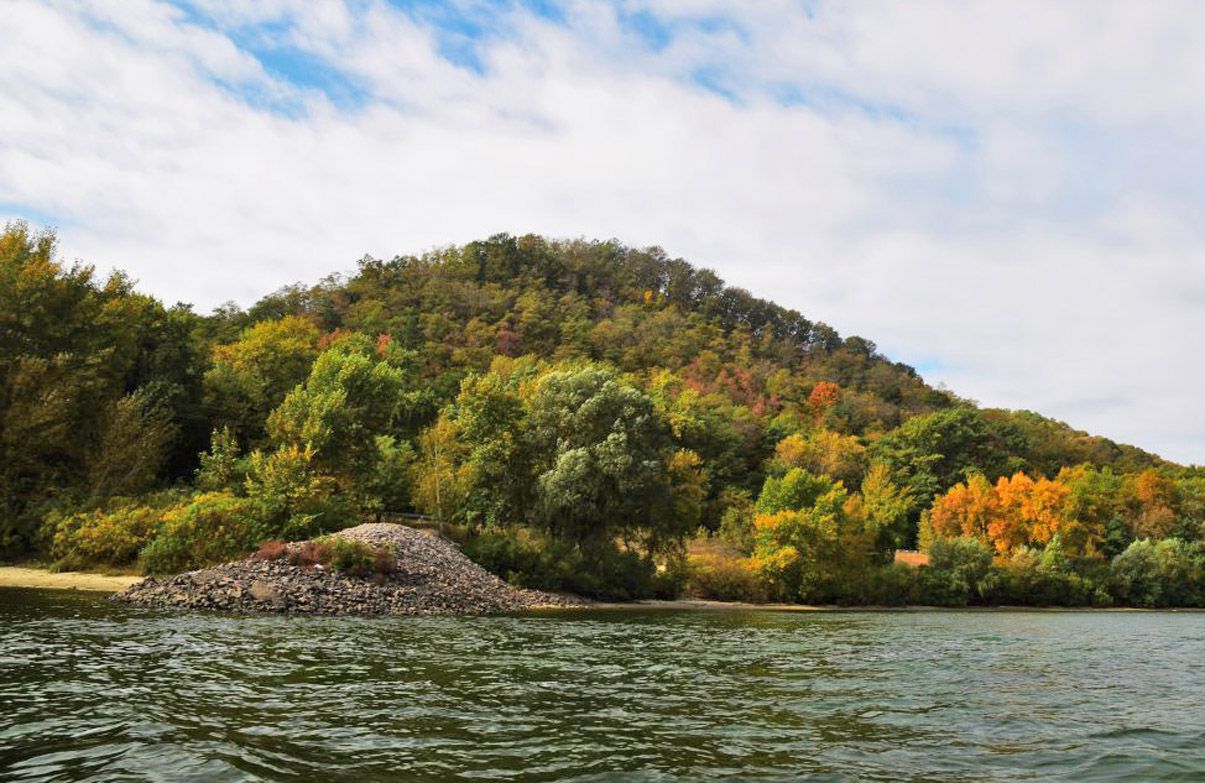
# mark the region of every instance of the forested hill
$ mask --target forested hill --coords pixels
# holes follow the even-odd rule
[[[746,565],[780,597],[841,597],[838,576],[806,576],[808,560],[821,558],[814,528],[785,526],[783,514],[812,515],[833,540],[861,542],[857,562],[879,562],[897,547],[970,536],[1001,555],[1065,545],[1086,562],[1107,562],[1136,540],[1198,540],[1205,497],[1200,473],[1029,412],[985,410],[927,384],[912,368],[879,355],[874,344],[747,293],[658,249],[632,249],[613,241],[563,241],[502,235],[417,256],[362,260],[354,273],[273,292],[245,311],[231,304],[205,316],[184,305],[166,307],[119,274],[101,281],[90,268],[57,260],[54,235],[16,223],[0,238],[0,548],[10,555],[38,552],[66,567],[102,563],[168,571],[228,557],[266,538],[303,538],[379,512],[420,510],[465,527],[484,561],[521,582],[558,586],[577,561],[602,570],[595,593],[647,591],[608,584],[636,560],[650,565],[691,538],[716,536],[752,558]]]
[[[293,285],[265,297],[245,313],[230,308],[218,314],[227,340],[252,323],[297,314],[329,333],[340,329],[387,335],[421,354],[424,376],[445,400],[453,397],[465,372],[486,370],[494,356],[532,354],[552,361],[581,358],[604,362],[644,380],[666,382],[666,370],[680,386],[706,396],[717,409],[759,431],[749,444],[763,444],[754,464],[767,456],[778,436],[815,425],[816,411],[823,407],[822,425],[834,432],[872,440],[917,415],[974,404],[926,384],[912,367],[880,355],[873,341],[857,336],[842,337],[833,327],[724,283],[714,272],[668,256],[661,248],[633,249],[614,241],[555,241],[536,236],[500,235],[466,245],[387,261],[364,257],[353,276],[333,276],[314,286]],[[1032,469],[1052,476],[1062,466],[1086,463],[1132,470],[1163,463],[1151,453],[1079,431],[1035,413],[988,410],[982,418],[1009,469]]]

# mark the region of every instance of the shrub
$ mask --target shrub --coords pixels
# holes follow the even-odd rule
[[[1119,603],[1142,607],[1191,606],[1205,603],[1205,558],[1200,547],[1172,537],[1156,543],[1146,539],[1135,541],[1113,560],[1110,570],[1113,592]]]
[[[935,605],[958,606],[981,602],[983,596],[982,585],[991,568],[992,553],[986,544],[973,537],[936,538],[929,547],[930,565],[920,570],[919,579],[919,597],[922,602]]]
[[[983,581],[981,591],[985,603],[996,604],[1042,606],[1067,606],[1108,605],[1107,593],[1100,591],[1094,581],[1080,574],[1073,572],[1056,539],[1043,551],[1024,546],[1019,547],[1007,558],[999,559]]]
[[[468,557],[514,586],[570,593],[607,600],[629,600],[650,597],[666,590],[658,576],[652,559],[631,550],[622,550],[610,543],[599,543],[585,548],[537,534],[525,528],[509,529],[489,528],[466,540],[462,547]]]
[[[335,571],[351,576],[366,577],[373,575],[385,576],[392,571],[396,563],[394,556],[386,547],[375,547],[367,543],[337,536],[326,536],[311,543],[314,549],[313,554],[319,562]]]
[[[765,602],[770,599],[770,588],[751,558],[729,552],[717,547],[712,547],[705,551],[691,553],[688,557],[688,577],[684,590],[687,595],[698,598],[727,601]]]
[[[146,572],[156,574],[173,573],[232,560],[251,552],[264,537],[260,533],[261,510],[254,501],[224,492],[206,492],[198,495],[164,512],[161,527],[152,540],[141,550],[140,557]]]
[[[262,542],[257,550],[252,556],[254,559],[262,561],[273,561],[285,559],[288,556],[289,550],[288,544],[283,541],[274,539]]]
[[[98,565],[118,567],[133,565],[140,550],[154,534],[160,523],[161,509],[132,504],[111,509],[98,509],[65,515],[57,512],[48,515],[44,524],[52,533],[50,552],[54,570],[75,570]]]
[[[396,567],[396,558],[388,547],[370,545],[366,543],[336,536],[326,536],[321,538],[292,545],[276,540],[264,542],[253,556],[255,559],[267,561],[285,560],[291,565],[302,567],[321,565],[350,576],[366,577],[374,575],[385,577]]]
[[[901,606],[918,603],[918,575],[923,569],[901,563],[890,563],[871,572],[860,597],[862,603],[884,606]]]

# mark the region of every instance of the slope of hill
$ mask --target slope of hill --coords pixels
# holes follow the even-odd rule
[[[265,538],[299,539],[383,512],[422,510],[466,529],[474,556],[520,583],[610,596],[673,592],[687,579],[697,592],[724,592],[680,567],[682,542],[695,535],[726,542],[725,574],[745,591],[806,600],[869,600],[858,576],[904,545],[980,547],[954,559],[1064,558],[1064,573],[1088,578],[1145,538],[1195,544],[1202,535],[1202,474],[1029,412],[985,410],[927,384],[912,368],[879,355],[874,345],[743,291],[656,248],[502,235],[417,256],[361,260],[356,273],[276,291],[245,311],[229,305],[206,317],[141,294],[121,275],[100,282],[86,266],[67,267],[54,258],[54,236],[22,225],[8,226],[0,246],[0,544],[10,555],[39,550],[68,567],[104,562],[167,572],[247,552]]]

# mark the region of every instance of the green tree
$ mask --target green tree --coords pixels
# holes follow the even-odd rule
[[[667,461],[673,450],[667,427],[657,416],[650,398],[638,389],[623,384],[613,372],[597,366],[551,371],[538,379],[525,403],[527,418],[523,440],[534,461],[535,487],[534,522],[554,535],[582,542],[643,535],[651,537],[672,515]]]
[[[267,430],[272,443],[311,452],[313,469],[335,478],[341,487],[352,493],[364,508],[380,510],[386,503],[393,508],[408,502],[405,475],[412,453],[408,443],[400,446],[395,434],[403,409],[416,403],[420,395],[406,391],[407,372],[379,355],[366,337],[347,337],[323,352],[314,363],[307,380],[289,393],[268,419]],[[385,486],[388,481],[395,481],[397,486]]]
[[[210,420],[217,426],[229,426],[243,443],[258,444],[263,440],[265,422],[269,413],[278,406],[295,386],[304,381],[318,353],[319,332],[310,320],[290,314],[278,320],[262,321],[245,329],[235,342],[213,347],[212,366],[204,375],[205,398]]]
[[[979,411],[968,407],[958,407],[912,418],[874,442],[870,450],[871,458],[888,466],[894,482],[905,490],[916,503],[912,513],[914,521],[922,508],[936,496],[963,480],[972,472],[982,473],[990,480],[1024,469],[1024,460],[1017,455],[1024,447],[1024,439],[1019,431],[1007,425],[988,422]]]
[[[98,449],[89,466],[89,482],[92,496],[98,498],[113,496],[135,496],[150,490],[155,486],[168,455],[168,449],[177,432],[169,411],[150,403],[143,394],[131,394],[114,401],[106,413]]]
[[[870,467],[862,481],[859,499],[861,512],[875,532],[876,545],[879,551],[886,553],[903,547],[909,542],[909,514],[913,503],[904,490],[896,486],[890,477],[890,472],[886,465],[876,463]]]

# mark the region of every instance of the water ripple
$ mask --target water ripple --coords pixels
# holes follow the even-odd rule
[[[1205,772],[1205,614],[980,613],[832,614],[597,612],[482,618],[280,618],[179,614],[112,606],[90,595],[0,589],[0,780],[147,780],[666,781],[778,779],[832,781],[1204,780]]]

